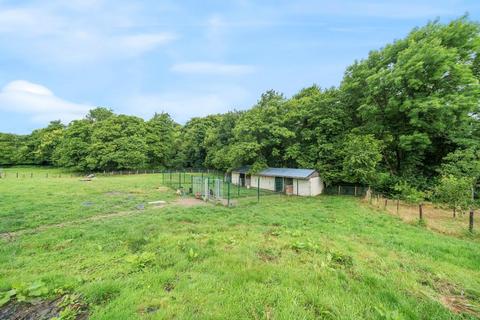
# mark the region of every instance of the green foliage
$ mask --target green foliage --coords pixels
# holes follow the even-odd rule
[[[21,155],[20,150],[24,144],[26,139],[26,136],[17,135],[0,133],[0,166],[6,165],[25,164],[25,162]]]
[[[469,148],[467,149],[459,149],[449,154],[445,157],[440,171],[444,175],[452,175],[458,177],[463,177],[470,180],[473,185],[476,185],[480,179],[480,150],[476,148]]]
[[[143,252],[139,254],[136,254],[128,255],[125,259],[133,268],[137,270],[141,270],[154,263],[156,257],[155,253],[151,252]]]
[[[34,298],[45,296],[49,293],[49,291],[44,282],[40,281],[35,281],[29,284],[21,283],[17,283],[13,285],[11,289],[5,292],[0,292],[0,307],[4,305],[14,298],[19,302],[24,302]]]
[[[410,204],[418,204],[423,202],[425,198],[426,194],[425,192],[419,190],[405,181],[401,181],[394,186],[394,190],[399,196],[399,198]]]
[[[472,200],[471,192],[472,184],[471,179],[464,177],[458,177],[451,175],[441,177],[441,178],[439,183],[434,190],[434,199],[438,202],[445,204],[450,208],[455,210],[458,209],[464,211],[468,209],[471,204]]]
[[[355,135],[351,134],[347,136],[343,146],[343,172],[346,181],[371,185],[375,182],[378,174],[377,171],[377,166],[382,158],[381,151],[381,142],[374,138],[373,135]]]

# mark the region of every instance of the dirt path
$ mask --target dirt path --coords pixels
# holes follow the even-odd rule
[[[10,232],[0,233],[0,239],[12,240],[16,237],[29,233],[35,233],[47,230],[54,228],[62,228],[68,226],[85,222],[97,221],[140,214],[144,214],[143,210],[139,210],[135,210],[115,212],[107,214],[101,214],[79,219],[68,221],[63,222],[55,224],[44,225],[33,228],[19,230]],[[180,198],[169,203],[162,205],[158,205],[150,206],[150,208],[156,208],[158,209],[173,205],[181,206],[185,207],[204,206],[208,204],[203,201],[191,198]]]

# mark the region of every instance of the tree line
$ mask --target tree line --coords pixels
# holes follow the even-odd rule
[[[192,119],[183,125],[177,124],[167,113],[159,113],[146,121],[139,117],[115,114],[107,108],[95,108],[83,119],[73,121],[66,126],[56,120],[28,135],[0,134],[0,165],[29,164],[54,165],[82,171],[137,169],[209,168],[226,171],[242,165],[252,165],[252,172],[265,167],[295,167],[316,169],[327,183],[354,183],[371,185],[380,190],[411,193],[415,190],[437,190],[436,194],[441,194],[439,184],[445,189],[454,185],[462,188],[475,186],[480,174],[468,166],[480,163],[480,123],[479,112],[480,84],[480,26],[465,16],[446,24],[436,21],[412,30],[407,36],[370,53],[367,58],[355,62],[346,69],[342,82],[338,87],[322,88],[315,85],[302,89],[290,98],[272,90],[265,92],[254,106],[246,111],[235,111]]]

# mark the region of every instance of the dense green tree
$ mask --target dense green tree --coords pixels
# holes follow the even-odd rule
[[[25,164],[24,158],[23,160],[19,151],[25,143],[26,137],[20,135],[0,133],[0,166],[6,165]]]
[[[447,206],[453,210],[453,217],[456,217],[456,211],[460,210],[464,212],[469,209],[472,200],[471,195],[471,180],[465,177],[457,177],[452,175],[442,176],[437,186],[436,186],[434,190],[434,198],[436,202],[443,204]]]
[[[88,169],[87,158],[90,152],[90,148],[93,125],[89,120],[84,119],[80,120],[76,120],[71,122],[65,131],[62,140],[54,151],[53,157],[54,163],[58,166],[76,169],[77,170],[84,171]]]
[[[177,151],[177,145],[179,137],[179,132],[180,126],[172,120],[168,113],[162,113],[158,114],[156,113],[150,120],[146,122],[146,137],[148,162],[151,167],[160,168],[169,168],[174,166],[175,158]]]
[[[43,165],[53,165],[53,155],[55,148],[59,145],[62,140],[65,127],[60,121],[51,121],[49,125],[45,128],[35,130],[27,137],[24,145],[19,150],[19,156],[23,159],[25,163],[29,163]]]
[[[236,144],[234,133],[234,129],[238,121],[243,114],[242,112],[232,111],[218,116],[218,121],[216,125],[207,129],[204,141],[206,152],[205,166],[218,169],[219,170],[227,171],[232,168],[233,160],[229,157],[230,153],[230,149]]]
[[[148,160],[147,155],[146,132],[145,122],[140,118],[132,116],[122,115],[111,116],[104,120],[94,123],[88,155],[86,158],[87,167],[91,170],[107,170],[144,168],[147,164]]]
[[[327,182],[337,182],[342,180],[342,158],[341,151],[344,137],[351,127],[351,122],[345,109],[344,105],[340,99],[340,92],[335,89],[320,90],[316,85],[302,90],[288,101],[289,110],[286,116],[285,125],[294,133],[295,137],[291,144],[286,147],[285,152],[285,157],[288,161],[288,165],[293,167],[316,168],[322,177]]]
[[[382,149],[380,140],[375,139],[373,135],[361,135],[349,134],[346,138],[344,143],[342,152],[343,156],[343,168],[344,180],[353,183],[358,183],[370,186],[376,183],[378,176],[378,166],[382,158],[381,153]]]
[[[203,118],[193,118],[185,124],[185,125],[181,130],[179,142],[180,149],[178,156],[180,162],[184,168],[201,168],[205,167],[205,162],[207,155],[207,149],[205,144],[205,140],[208,130],[216,126],[219,121],[219,115],[211,115]]]
[[[478,109],[478,102],[480,95],[478,80],[472,67],[480,44],[477,25],[463,18],[446,25],[433,22],[422,28],[415,29],[405,39],[397,41],[381,50],[372,52],[366,60],[356,63],[347,69],[341,89],[352,113],[352,118],[364,132],[373,134],[385,144],[384,153],[384,164],[393,174],[403,176],[433,176],[443,157],[469,138],[472,132],[468,128],[472,120],[471,113]]]
[[[86,117],[87,120],[91,122],[96,122],[105,120],[113,116],[114,116],[114,114],[112,110],[108,108],[102,107],[97,107],[97,108],[90,110]]]
[[[231,167],[247,164],[252,164],[255,171],[267,166],[281,167],[287,165],[288,159],[285,153],[285,149],[291,144],[295,137],[295,133],[284,125],[287,112],[286,100],[283,95],[271,90],[264,93],[256,105],[242,116],[238,121],[234,130],[235,140],[235,144],[230,148],[228,156],[231,160]]]

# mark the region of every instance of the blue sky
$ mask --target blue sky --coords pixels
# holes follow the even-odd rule
[[[18,1],[0,1],[0,132],[27,133],[46,124],[51,120],[60,119],[65,122],[82,117],[92,106],[107,106],[117,112],[149,118],[154,112],[167,111],[178,122],[183,123],[192,117],[251,107],[265,90],[274,89],[289,96],[314,83],[322,87],[338,86],[345,68],[355,60],[365,58],[370,50],[377,49],[394,40],[403,37],[415,26],[421,26],[437,17],[444,23],[468,12],[472,20],[480,20],[480,1],[455,0],[451,1],[374,1],[332,1],[314,0],[284,1],[280,0],[186,1],[58,0]]]

